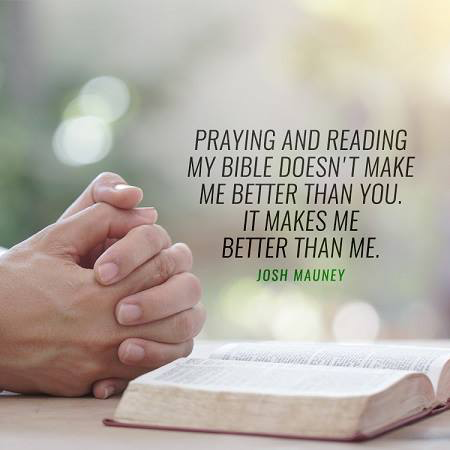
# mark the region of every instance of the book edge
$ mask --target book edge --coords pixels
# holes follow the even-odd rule
[[[152,429],[169,431],[192,432],[198,432],[216,434],[223,434],[257,436],[271,437],[291,439],[301,439],[310,440],[331,441],[348,442],[363,441],[372,439],[401,427],[414,423],[418,421],[441,413],[446,410],[450,409],[450,402],[438,408],[429,408],[406,418],[397,421],[368,434],[358,433],[347,438],[341,438],[311,437],[302,435],[278,434],[258,432],[246,432],[227,430],[218,430],[184,427],[166,426],[143,424],[138,424],[119,421],[109,418],[103,419],[103,424],[107,426],[118,427]]]

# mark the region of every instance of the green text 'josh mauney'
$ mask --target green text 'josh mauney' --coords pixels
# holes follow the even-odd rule
[[[268,281],[289,282],[287,281],[300,282],[342,282],[344,277],[345,272],[344,268],[321,268],[310,269],[306,268],[290,270],[288,269],[273,269],[266,268],[262,269],[259,269],[256,281],[261,282]]]

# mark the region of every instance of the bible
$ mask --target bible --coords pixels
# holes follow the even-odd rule
[[[450,393],[450,349],[399,345],[272,342],[226,344],[210,354],[208,358],[183,358],[137,378],[130,383],[119,403],[113,418],[104,420],[107,425],[142,427],[179,430],[245,434],[348,441],[368,439],[400,426],[448,408]]]

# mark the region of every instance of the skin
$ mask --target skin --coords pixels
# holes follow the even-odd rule
[[[63,215],[60,220],[0,256],[0,282],[2,286],[0,325],[0,384],[3,389],[26,393],[43,393],[65,396],[79,396],[93,392],[96,397],[105,398],[124,389],[130,379],[192,352],[193,336],[200,331],[205,319],[205,312],[199,301],[201,295],[200,282],[191,272],[192,254],[185,244],[172,244],[167,232],[155,223],[158,213],[152,208],[135,208],[142,199],[142,190],[129,186],[116,174],[106,173],[98,177]],[[116,266],[114,271],[103,269],[108,263]]]

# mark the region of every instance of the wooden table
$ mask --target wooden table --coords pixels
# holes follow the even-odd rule
[[[127,449],[131,450],[148,449],[188,450],[291,449],[314,449],[337,450],[361,447],[373,449],[392,448],[398,450],[450,450],[450,411],[438,415],[392,432],[374,440],[362,443],[353,444],[228,435],[117,428],[107,427],[102,424],[102,419],[112,415],[119,399],[98,400],[90,398],[71,399],[37,396],[1,395],[0,400],[0,450],[6,449],[79,450],[91,449],[102,450]],[[218,344],[202,343],[195,349],[196,356],[201,356]],[[450,346],[450,341],[445,344]]]

